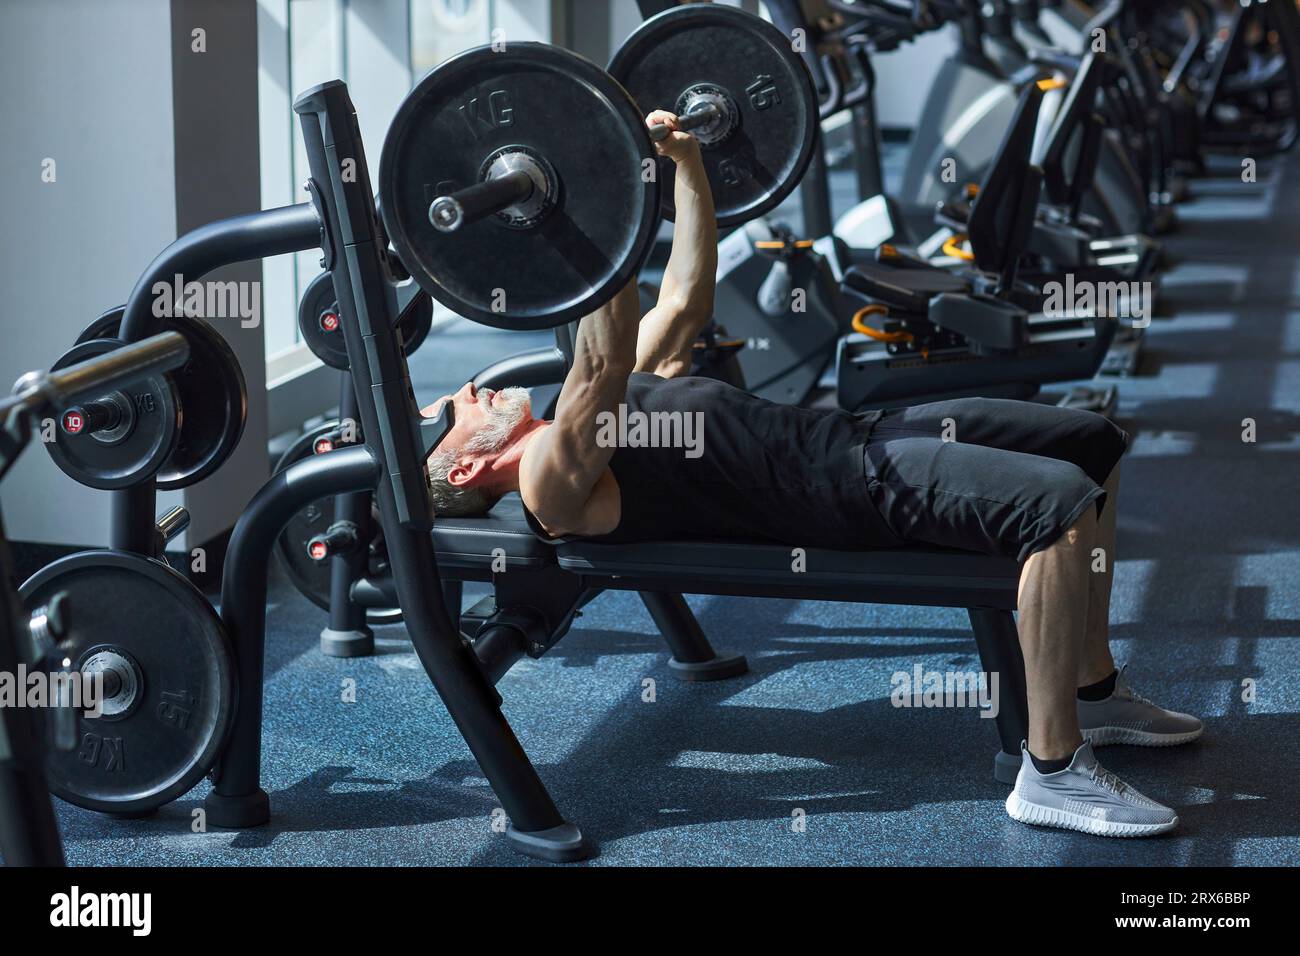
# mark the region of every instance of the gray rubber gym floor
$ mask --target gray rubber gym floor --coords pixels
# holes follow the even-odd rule
[[[603,847],[595,865],[683,864],[1162,865],[1300,863],[1297,737],[1300,726],[1300,511],[1295,504],[1300,401],[1299,161],[1260,161],[1259,182],[1243,184],[1235,160],[1218,177],[1196,182],[1169,248],[1181,262],[1164,282],[1175,317],[1154,322],[1144,376],[1122,382],[1122,418],[1137,438],[1124,472],[1114,627],[1115,649],[1138,689],[1162,703],[1203,715],[1208,732],[1194,745],[1164,750],[1107,748],[1103,761],[1141,790],[1178,808],[1183,825],[1166,839],[1108,840],[1018,825],[1002,809],[1007,789],[993,781],[994,726],[967,709],[897,710],[888,701],[895,671],[974,669],[979,665],[962,611],[716,598],[690,601],[717,647],[747,653],[752,673],[717,685],[675,683],[649,618],[634,595],[601,595],[550,656],[518,665],[500,684],[507,714],[563,812]],[[315,648],[323,615],[277,577],[272,588],[263,780],[275,814],[270,826],[248,832],[190,832],[201,788],[146,821],[117,821],[62,806],[69,861],[78,864],[522,864],[492,827],[496,802],[398,628],[383,628],[375,658],[346,661],[323,658]],[[490,357],[544,341],[458,325],[428,342],[414,364],[422,397],[458,383]],[[1243,419],[1255,421],[1258,440],[1243,442]],[[356,681],[355,703],[340,699],[348,680]],[[791,824],[800,809],[807,815],[802,833]]]

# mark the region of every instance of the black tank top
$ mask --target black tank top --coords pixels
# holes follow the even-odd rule
[[[697,377],[662,378],[646,372],[630,376],[625,402],[616,419],[603,422],[602,439],[618,441],[610,466],[621,492],[621,518],[614,532],[588,540],[618,542],[678,539],[744,539],[773,540],[801,547],[856,549],[892,539],[868,497],[864,473],[864,445],[879,412],[851,413],[839,410],[814,410],[773,403],[716,380]]]

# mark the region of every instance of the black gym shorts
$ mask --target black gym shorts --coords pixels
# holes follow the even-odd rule
[[[883,411],[867,437],[864,454],[868,494],[887,527],[903,543],[923,543],[1024,560],[1031,554],[1049,546],[1095,502],[1100,515],[1106,497],[1102,486],[1128,446],[1128,435],[1104,417],[1090,412],[1014,400],[969,398]]]

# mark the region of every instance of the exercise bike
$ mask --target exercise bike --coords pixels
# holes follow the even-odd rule
[[[1009,17],[1006,3],[978,4],[971,0],[927,4],[933,23],[956,23],[960,42],[954,54],[943,64],[932,86],[913,138],[898,198],[905,208],[926,211],[948,198],[953,183],[978,182],[992,159],[999,131],[1007,126],[1022,87],[1047,77],[1071,78],[1080,55],[1047,47],[1022,48],[1008,32]],[[1145,153],[1155,132],[1139,120],[1140,108],[1126,78],[1117,74],[1108,87],[1104,108],[1113,131],[1103,142],[1096,177],[1084,206],[1110,236],[1148,232],[1153,224],[1152,186],[1141,156],[1134,157],[1135,146]],[[1044,109],[1042,140],[1054,116],[1056,103],[1050,98]],[[986,51],[986,43],[999,53],[996,59]]]

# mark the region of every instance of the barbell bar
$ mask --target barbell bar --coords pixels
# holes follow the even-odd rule
[[[537,222],[542,211],[554,202],[549,179],[537,158],[524,153],[507,151],[498,156],[488,171],[487,179],[451,193],[436,197],[429,207],[429,222],[440,232],[449,233],[494,214],[519,210],[519,218]],[[677,130],[686,132],[726,122],[727,113],[723,105],[715,102],[700,102],[678,119]],[[656,143],[667,139],[672,130],[666,123],[655,123],[647,127],[650,139]]]
[[[685,132],[706,126],[724,117],[723,108],[716,103],[709,102],[696,105],[688,112],[678,117],[677,130]],[[653,142],[660,142],[667,138],[672,130],[666,123],[654,123],[647,128]]]
[[[524,170],[513,170],[435,199],[429,207],[429,218],[432,225],[441,232],[453,232],[468,224],[505,210],[529,198],[536,188],[532,179]]]

